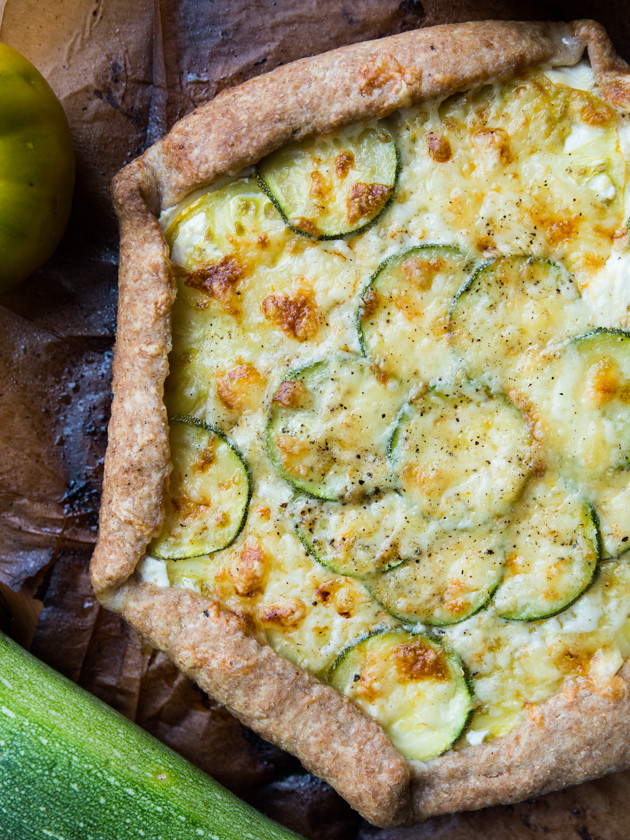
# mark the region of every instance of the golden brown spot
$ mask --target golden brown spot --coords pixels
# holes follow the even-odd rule
[[[264,298],[261,304],[262,311],[266,318],[280,328],[287,337],[300,341],[306,341],[314,337],[318,331],[321,319],[313,291],[305,285],[299,285],[295,288],[285,292],[271,293]]]
[[[554,217],[541,217],[537,220],[543,229],[546,239],[553,248],[573,238],[577,233],[579,222],[579,215],[574,215],[563,217],[558,216]]]
[[[216,453],[216,445],[217,441],[215,437],[211,436],[209,439],[207,444],[203,451],[196,460],[193,465],[193,469],[199,472],[206,472],[215,461]]]
[[[580,109],[580,117],[583,122],[592,126],[600,126],[615,118],[615,111],[604,103],[600,103],[596,104],[589,102]]]
[[[505,130],[500,128],[483,128],[475,131],[472,136],[472,141],[475,148],[479,151],[491,155],[495,162],[504,165],[508,164],[511,160],[511,156],[509,136]]]
[[[258,245],[261,250],[265,250],[269,245],[269,238],[268,234],[263,232],[258,235],[257,240]]]
[[[294,629],[302,622],[306,615],[306,608],[304,602],[299,599],[289,599],[280,603],[267,606],[262,606],[259,611],[259,619],[261,623],[271,625],[285,629]]]
[[[448,679],[450,674],[446,660],[445,654],[429,645],[422,638],[416,638],[395,647],[392,652],[392,659],[400,680],[409,681],[428,679],[443,681]]]
[[[364,295],[360,307],[360,318],[371,318],[378,309],[380,301],[380,295],[370,286]]]
[[[336,579],[332,578],[322,583],[315,591],[314,595],[315,599],[325,604],[330,603],[341,617],[346,618],[350,618],[354,614],[357,598],[355,590],[352,587],[345,584],[342,579]]]
[[[253,507],[253,513],[261,519],[267,521],[270,519],[271,513],[271,509],[267,505],[261,504]]]
[[[464,582],[458,579],[450,580],[444,594],[444,600],[447,610],[453,617],[462,616],[470,609],[470,599],[466,594],[466,586]]]
[[[321,172],[315,170],[310,173],[309,197],[320,200],[326,200],[331,192],[330,188]]]
[[[315,239],[319,239],[322,234],[322,232],[312,220],[305,217],[294,217],[289,220],[289,224],[294,228],[309,235]]]
[[[246,540],[243,550],[234,555],[227,570],[230,579],[237,594],[244,597],[251,597],[261,589],[266,569],[266,556],[260,543],[255,537],[250,537]]]
[[[220,399],[227,408],[242,411],[248,409],[254,410],[259,406],[266,378],[259,372],[255,366],[249,363],[242,363],[226,371],[217,371],[216,392]]]
[[[602,358],[593,364],[587,371],[584,393],[584,400],[596,406],[602,406],[610,402],[614,399],[618,399],[624,403],[630,402],[630,383],[620,381],[617,368],[613,361],[608,358]]]
[[[302,381],[298,380],[287,380],[282,382],[277,390],[272,397],[272,401],[280,403],[283,407],[292,408],[298,407],[308,393],[308,392]]]
[[[600,89],[602,94],[612,105],[621,110],[627,110],[630,106],[630,84],[624,83],[620,78],[604,85]]]
[[[445,263],[442,258],[435,256],[428,259],[416,256],[407,259],[402,262],[401,268],[408,282],[417,288],[424,291],[430,289],[435,276],[444,269]]]
[[[354,225],[361,220],[371,218],[376,212],[382,208],[391,195],[391,187],[377,183],[369,184],[357,182],[352,185],[346,200],[346,210],[347,220],[350,225]]]
[[[184,281],[185,285],[198,290],[218,301],[229,314],[236,315],[239,309],[239,295],[236,287],[244,274],[244,266],[237,261],[234,257],[226,256],[216,263],[201,266],[188,272]]]
[[[426,136],[428,151],[430,158],[439,163],[447,162],[451,158],[452,154],[451,147],[448,139],[435,132],[429,132]]]
[[[340,179],[344,179],[354,164],[355,160],[354,154],[350,151],[344,151],[335,158],[334,165],[334,169],[336,176]]]
[[[379,650],[375,651],[367,650],[365,656],[365,660],[359,674],[359,679],[353,683],[353,688],[356,694],[369,702],[374,701],[382,690],[380,684],[383,675],[384,667],[383,659]]]

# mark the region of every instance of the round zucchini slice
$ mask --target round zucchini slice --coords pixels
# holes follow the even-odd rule
[[[615,558],[630,549],[630,470],[626,469],[609,472],[587,484],[587,491],[591,502],[595,508],[598,520],[602,545],[602,559]]]
[[[328,676],[328,681],[339,691],[352,700],[381,724],[401,754],[411,760],[426,760],[442,754],[457,740],[466,727],[472,709],[472,698],[462,664],[456,655],[426,635],[416,634],[401,629],[380,631],[360,640],[341,654]]]
[[[236,538],[244,526],[252,490],[251,478],[245,460],[233,442],[221,431],[192,417],[174,417],[169,420],[169,434],[172,469],[165,505],[165,520],[161,534],[149,544],[148,554],[166,560],[176,560],[209,554],[229,546]]]
[[[445,245],[421,245],[385,260],[371,278],[362,295],[357,318],[360,342],[364,354],[370,357],[379,368],[404,380],[415,378],[428,382],[447,376],[454,370],[446,326],[449,304],[465,279],[468,266],[467,257],[457,248]]]
[[[508,620],[538,620],[557,614],[576,601],[590,584],[596,571],[600,552],[598,528],[594,511],[580,490],[571,487],[555,473],[551,472],[531,482],[518,506],[506,535],[506,571],[494,597],[494,608],[498,615]]]
[[[397,177],[398,157],[393,137],[385,128],[379,125],[368,126],[356,124],[334,133],[291,143],[268,156],[258,166],[257,172],[261,182],[289,227],[293,230],[316,239],[332,239],[359,233],[381,213],[391,198]]]
[[[382,496],[375,494],[361,502],[353,503],[335,503],[301,497],[295,500],[292,509],[297,534],[310,555],[327,568],[339,574],[361,577],[393,568],[408,558],[422,554],[422,532],[425,524],[398,493],[390,492]]]
[[[535,461],[534,441],[520,411],[503,396],[490,396],[486,391],[472,385],[459,389],[445,390],[431,389],[403,410],[390,444],[390,458],[398,477],[399,488],[424,515],[455,527],[471,528],[489,521],[494,516],[506,512],[522,490]]]
[[[366,583],[376,600],[393,616],[405,622],[421,622],[428,625],[447,625],[462,621],[483,608],[499,584],[503,573],[504,551],[500,535],[483,529],[471,531],[458,530],[435,537],[419,556],[382,574],[371,577]]]
[[[245,177],[232,182],[220,188],[196,197],[187,203],[173,215],[165,230],[165,237],[171,249],[171,258],[173,263],[190,271],[202,266],[218,264],[229,255],[234,256],[253,248],[260,233],[270,234],[274,226],[280,226],[270,197],[263,191],[255,177]],[[257,258],[265,260],[266,252],[256,247]]]
[[[583,478],[601,476],[608,471],[627,467],[630,463],[630,332],[617,329],[598,328],[590,332],[576,337],[565,343],[554,359],[537,377],[532,386],[532,392],[545,425],[545,431],[553,447],[562,457],[571,459]]]
[[[525,255],[499,257],[480,265],[454,298],[449,313],[448,326],[451,342],[461,356],[471,376],[490,380],[497,374],[510,377],[514,368],[526,362],[521,357],[528,351],[540,351],[549,343],[562,341],[582,328],[586,321],[586,312],[577,287],[568,271],[562,266],[549,260]]]
[[[267,450],[273,466],[283,478],[300,491],[320,499],[355,501],[392,483],[387,457],[388,437],[402,400],[402,389],[398,381],[375,376],[364,358],[347,354],[314,363],[289,373],[273,395],[267,421],[266,436]]]

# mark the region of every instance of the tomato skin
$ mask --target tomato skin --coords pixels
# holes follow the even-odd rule
[[[22,280],[51,256],[65,230],[71,207],[75,167],[72,139],[65,112],[51,88],[36,68],[17,51],[0,42],[0,291],[4,291]]]

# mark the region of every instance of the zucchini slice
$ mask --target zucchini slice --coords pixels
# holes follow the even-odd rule
[[[462,664],[456,655],[426,635],[416,634],[401,629],[379,631],[357,642],[343,652],[329,673],[328,680],[337,690],[352,700],[381,724],[399,751],[407,758],[413,760],[426,760],[442,754],[457,740],[466,727],[472,707],[472,699]]]
[[[587,491],[591,502],[595,508],[598,520],[602,545],[602,559],[609,559],[617,557],[630,548],[630,470],[626,469],[609,472],[587,484]]]
[[[398,155],[392,135],[382,126],[356,124],[344,128],[337,132],[287,144],[266,158],[258,165],[257,172],[260,180],[288,226],[293,230],[316,239],[331,239],[359,233],[381,213],[391,198],[397,177],[398,167]]]
[[[428,625],[448,625],[464,620],[484,607],[499,584],[503,573],[504,551],[500,534],[482,529],[471,531],[458,530],[435,538],[419,556],[383,574],[371,577],[366,583],[376,600],[393,616],[405,622],[421,622]]]
[[[484,523],[496,515],[506,512],[521,492],[535,461],[535,449],[533,439],[520,411],[503,396],[492,396],[472,383],[460,389],[440,390],[434,387],[403,409],[390,444],[390,458],[398,476],[399,488],[422,513],[452,526],[470,528]]]
[[[422,550],[420,536],[424,523],[409,507],[399,494],[391,492],[381,496],[375,495],[361,502],[343,504],[303,498],[296,499],[292,508],[297,534],[307,550],[320,564],[339,574],[360,577],[393,568],[405,560],[420,554]]]
[[[580,474],[587,478],[599,476],[610,470],[623,468],[630,465],[630,333],[619,329],[598,328],[566,342],[549,365],[539,373],[532,387],[534,398],[540,411],[550,443],[563,458],[571,459]]]
[[[512,368],[518,365],[525,351],[540,350],[550,342],[559,342],[580,330],[586,322],[586,312],[577,287],[568,271],[562,266],[549,260],[525,255],[499,257],[480,265],[454,298],[449,312],[448,327],[452,343],[461,356],[471,376],[478,378],[489,378],[495,373],[509,376]]]
[[[314,363],[290,372],[280,384],[272,399],[266,430],[267,451],[274,467],[283,478],[300,491],[317,498],[329,500],[345,499],[355,501],[378,489],[392,484],[386,454],[391,428],[403,398],[400,383],[390,378],[385,381],[372,373],[366,360],[348,353]]]
[[[244,526],[252,490],[252,482],[245,460],[233,442],[221,431],[192,417],[174,417],[169,420],[171,458],[173,465],[166,502],[166,513],[162,533],[149,545],[148,554],[167,560],[176,560],[209,554],[229,546],[236,538]]]
[[[600,553],[598,528],[594,511],[580,490],[570,487],[553,471],[530,483],[506,533],[506,571],[494,597],[494,606],[498,615],[508,620],[537,620],[557,614],[576,601],[590,584],[596,571]]]
[[[357,318],[361,348],[382,370],[406,380],[414,377],[430,382],[449,374],[453,369],[446,325],[450,302],[465,280],[467,268],[467,257],[458,249],[452,246],[427,244],[407,250],[384,261],[370,280],[363,292]]]
[[[246,177],[234,181],[220,188],[193,198],[172,216],[165,230],[165,237],[171,249],[171,259],[177,265],[189,270],[219,262],[228,255],[247,250],[248,242],[255,241],[259,234],[265,232],[268,236],[277,218],[272,202],[254,177]],[[265,259],[258,248],[256,257]]]

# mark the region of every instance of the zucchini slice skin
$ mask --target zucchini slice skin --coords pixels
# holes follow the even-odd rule
[[[463,528],[477,527],[506,512],[518,497],[535,463],[535,448],[534,441],[521,413],[509,400],[501,395],[494,396],[474,383],[465,383],[464,387],[432,388],[402,409],[389,445],[389,457],[398,478],[398,488],[423,514],[442,523]]]
[[[597,328],[587,333],[575,336],[564,343],[550,363],[538,372],[531,388],[533,399],[544,421],[550,444],[561,458],[567,459],[572,466],[576,479],[586,482],[601,477],[609,471],[619,470],[630,466],[630,332],[609,328]]]
[[[523,355],[532,349],[538,350],[550,343],[559,343],[580,329],[580,325],[586,323],[586,313],[577,287],[570,273],[561,265],[550,260],[534,256],[517,254],[495,258],[479,265],[455,296],[449,310],[448,327],[451,343],[459,354],[472,377],[486,380],[493,377],[510,382],[519,366]]]
[[[385,383],[372,373],[365,358],[350,354],[341,354],[330,359],[317,361],[288,373],[273,396],[268,414],[265,434],[267,451],[272,464],[280,476],[300,492],[319,499],[356,501],[379,489],[390,487],[392,479],[386,455],[390,428],[396,417],[403,398],[401,384],[391,378]],[[371,432],[366,441],[365,429]]]
[[[614,559],[630,549],[630,470],[626,469],[609,471],[602,476],[585,482],[585,490],[597,514],[602,545],[602,559]]]
[[[252,494],[252,476],[244,457],[234,443],[219,429],[192,417],[175,416],[169,419],[171,450],[173,464],[166,504],[166,514],[162,533],[148,546],[148,553],[163,560],[179,560],[211,554],[227,547],[234,542],[244,527]]]
[[[259,840],[301,840],[298,836],[267,819],[139,727],[38,660],[0,632],[0,827],[3,836],[12,840],[113,840],[139,840],[232,840],[239,837],[255,837]]]
[[[395,630],[381,629],[361,638],[342,652],[328,674],[328,682],[379,721],[403,756],[411,760],[427,760],[444,754],[465,731],[472,711],[472,695],[464,668],[457,655],[429,636],[402,629]]]
[[[422,530],[424,524],[398,493],[390,492],[383,495],[376,494],[360,502],[347,504],[300,498],[295,499],[292,506],[296,533],[309,554],[323,566],[338,574],[362,578],[392,569],[421,552],[421,541],[415,532]]]
[[[387,129],[380,126],[349,126],[333,134],[293,142],[273,153],[258,164],[256,172],[259,183],[276,207],[288,227],[293,231],[316,240],[328,240],[358,235],[373,224],[391,202],[398,177],[400,162],[394,139]]]
[[[434,537],[417,557],[379,575],[374,575],[365,582],[377,602],[394,617],[405,623],[420,623],[430,626],[446,626],[465,620],[485,607],[500,583],[504,570],[505,547],[498,529],[487,530],[479,528],[472,531],[457,530]]]
[[[364,355],[370,357],[381,370],[405,380],[416,378],[429,383],[449,375],[455,370],[446,327],[450,301],[464,282],[470,268],[470,259],[459,249],[451,245],[425,243],[390,257],[383,261],[364,287],[356,317],[360,346]]]
[[[514,518],[506,532],[506,549],[507,555],[505,575],[494,596],[494,609],[499,616],[507,620],[530,621],[548,618],[563,611],[577,600],[594,580],[601,555],[601,549],[597,518],[594,510],[580,490],[572,487],[556,474],[552,472],[530,482],[519,509],[520,515]]]

